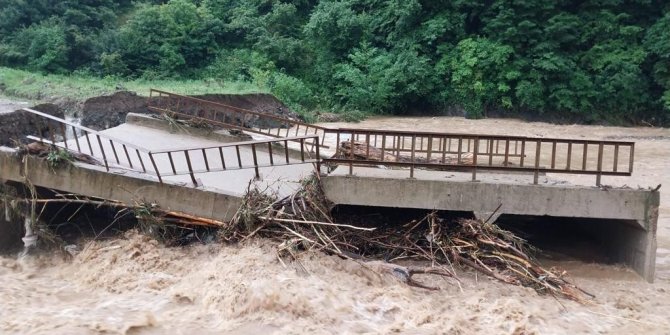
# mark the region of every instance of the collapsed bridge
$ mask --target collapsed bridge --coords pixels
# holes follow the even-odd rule
[[[26,183],[70,193],[130,203],[142,198],[172,210],[224,221],[229,220],[240,205],[249,181],[254,179],[281,194],[286,194],[299,187],[299,180],[316,170],[320,175],[326,195],[334,204],[342,207],[407,208],[450,211],[503,222],[511,217],[539,218],[581,222],[583,230],[594,236],[614,261],[625,263],[650,282],[654,277],[659,193],[653,190],[606,187],[601,181],[608,176],[630,176],[633,172],[635,143],[619,141],[599,141],[534,137],[360,129],[333,129],[159,90],[152,90],[147,115],[129,115],[126,124],[99,132],[50,115],[27,109],[36,130],[27,136],[28,140],[54,145],[71,152],[92,157],[94,161],[55,170],[42,160],[31,156],[20,157],[16,149],[0,149],[0,179],[6,182]],[[547,174],[569,174],[592,175],[595,180],[595,187],[577,186],[554,182]],[[203,124],[211,128],[206,137],[194,135]],[[192,126],[179,129],[174,120],[188,121]]]

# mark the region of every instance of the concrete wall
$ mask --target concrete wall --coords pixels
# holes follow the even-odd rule
[[[628,265],[649,281],[653,281],[655,265],[656,245],[656,228],[660,198],[659,193],[648,190],[622,189],[602,189],[594,187],[473,182],[431,179],[385,178],[365,176],[365,169],[359,169],[359,174],[350,176],[342,174],[329,175],[322,178],[324,191],[328,199],[339,205],[349,205],[431,209],[453,211],[492,212],[501,204],[500,214],[506,214],[582,218],[610,219],[617,223],[602,229],[602,234],[616,244],[616,257]],[[631,224],[620,224],[623,220]]]
[[[225,221],[231,219],[241,204],[241,197],[203,188],[194,188],[189,185],[184,186],[166,183],[161,185],[158,181],[150,177],[125,171],[121,173],[107,173],[104,168],[78,164],[53,171],[42,159],[26,156],[23,164],[13,151],[5,149],[0,151],[0,178],[24,183],[26,177],[33,185],[89,196],[120,201],[125,203],[144,202],[156,203],[165,209],[184,212],[204,217]]]

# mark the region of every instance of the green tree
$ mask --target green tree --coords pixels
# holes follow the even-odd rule
[[[212,59],[216,52],[217,46],[215,39],[217,30],[220,25],[217,21],[205,7],[199,7],[187,0],[172,0],[166,4],[142,7],[120,28],[119,37],[119,53],[130,71],[135,72],[141,72],[148,71],[164,77],[176,76],[205,65]]]

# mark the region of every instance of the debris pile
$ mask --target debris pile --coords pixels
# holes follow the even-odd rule
[[[249,187],[244,203],[231,223],[225,225],[220,232],[223,239],[232,242],[244,241],[255,235],[277,241],[279,245],[278,256],[281,261],[295,259],[298,252],[305,250],[317,250],[358,261],[364,266],[380,272],[387,272],[408,285],[431,289],[439,289],[421,283],[411,278],[415,274],[432,274],[451,278],[458,281],[454,266],[467,267],[506,283],[534,288],[537,292],[570,299],[584,303],[589,301],[593,296],[570,283],[565,277],[565,272],[543,269],[529,254],[531,249],[525,240],[488,222],[471,219],[444,220],[435,211],[418,220],[414,220],[404,225],[372,225],[364,222],[345,224],[335,222],[330,215],[330,205],[321,190],[318,175],[303,182],[303,188],[290,196],[278,198],[254,187]],[[406,266],[393,263],[401,260],[408,260],[430,265],[424,267]]]

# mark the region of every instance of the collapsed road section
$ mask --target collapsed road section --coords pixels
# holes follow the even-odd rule
[[[333,129],[313,126],[294,120],[279,120],[274,116],[260,128],[247,128],[244,123],[249,117],[264,118],[261,114],[203,100],[161,92],[165,99],[148,109],[167,120],[180,118],[207,122],[264,139],[227,142],[135,124],[126,124],[99,132],[34,110],[23,110],[37,119],[27,139],[88,159],[55,170],[48,160],[22,155],[21,150],[4,147],[0,152],[0,179],[81,195],[127,203],[141,199],[158,204],[169,210],[224,222],[232,219],[240,206],[250,180],[266,183],[266,189],[285,195],[298,188],[302,179],[316,170],[319,174],[326,197],[335,205],[377,208],[408,208],[468,213],[491,222],[500,216],[517,216],[580,219],[605,247],[613,260],[627,264],[648,281],[653,281],[656,249],[656,225],[660,198],[657,190],[645,189],[611,188],[603,185],[602,178],[609,176],[631,176],[634,164],[634,143],[619,141],[596,141],[446,133],[402,132],[385,130]],[[545,175],[554,173],[591,175],[595,177],[595,187],[580,187],[551,182]],[[127,119],[142,119],[132,115]]]

